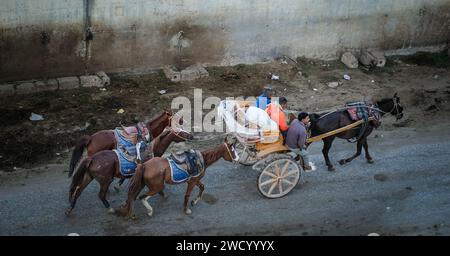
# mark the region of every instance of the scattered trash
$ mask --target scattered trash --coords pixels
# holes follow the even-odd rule
[[[286,89],[288,88],[284,88],[284,91],[288,90]]]
[[[167,93],[167,90],[159,90],[158,93],[162,95]]]
[[[298,72],[299,76],[303,76],[303,73],[300,71]]]
[[[44,120],[43,116],[35,113],[31,113],[30,120],[33,121],[39,121]]]
[[[100,88],[100,91],[106,91],[108,89],[104,88]]]
[[[313,91],[318,91],[318,89],[317,88],[313,88]]]
[[[116,112],[119,114],[121,114],[125,112],[125,110],[121,108],[122,109],[120,109]]]
[[[58,156],[62,155],[60,153],[56,153],[57,157]]]
[[[281,64],[287,64],[289,63],[285,60],[283,60],[282,59]]]
[[[344,79],[348,81],[352,79],[351,78],[349,75],[345,74],[343,77]]]
[[[339,86],[339,83],[337,82],[330,82],[329,84],[328,82],[328,87],[333,88],[335,88]]]
[[[272,80],[276,80],[276,81],[280,79],[280,77],[276,75],[272,75],[271,78]]]
[[[66,236],[81,236],[77,233],[70,233]]]
[[[375,83],[375,80],[371,80],[371,83]]]
[[[438,75],[434,75],[433,78],[437,80],[439,77]]]
[[[381,236],[377,233],[369,233],[368,236]]]

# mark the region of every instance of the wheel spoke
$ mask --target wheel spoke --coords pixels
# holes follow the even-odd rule
[[[274,182],[270,188],[268,192],[268,194],[271,194],[274,188],[276,187],[277,183],[278,182]]]
[[[294,183],[288,180],[284,179],[282,179],[282,182],[284,182],[288,184],[294,186],[292,185],[296,185]]]
[[[297,172],[295,171],[291,171],[289,172],[280,178],[284,178],[294,175],[292,174],[297,174]]]
[[[270,179],[266,181],[261,183],[260,186],[264,186],[268,184],[270,184],[274,182],[274,179]]]
[[[269,176],[273,178],[277,178],[278,177],[274,174],[270,172],[266,171],[262,172]]]
[[[279,191],[280,194],[283,193],[282,184],[283,183],[279,180],[278,179]]]
[[[290,163],[288,160],[284,166],[283,165],[282,171],[280,176],[282,176],[283,177],[285,172],[286,172]]]
[[[275,172],[278,177],[280,176],[280,168],[278,164],[278,162],[276,162],[275,165]]]

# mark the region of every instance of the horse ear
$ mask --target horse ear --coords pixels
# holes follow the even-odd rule
[[[393,97],[394,98],[398,98],[397,93],[396,91]]]
[[[227,143],[228,141],[227,142],[227,137],[225,137],[224,142]]]

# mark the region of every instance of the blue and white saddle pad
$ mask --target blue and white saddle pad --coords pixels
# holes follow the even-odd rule
[[[115,136],[117,143],[117,147],[121,146],[122,147],[127,147],[134,146],[134,142],[131,140],[130,140],[124,136],[119,128],[116,128],[114,131]]]
[[[188,172],[188,171],[181,167],[181,166],[174,162],[171,157],[167,157],[166,159],[168,160],[170,168],[171,174],[171,178],[172,182],[177,183],[181,183],[185,182],[191,177],[195,177],[199,176],[202,172],[201,170],[196,176],[191,176]]]
[[[122,176],[132,176],[135,172],[137,165],[134,160],[134,157],[129,156],[119,149],[114,149],[113,151],[115,152],[119,160],[119,169]]]

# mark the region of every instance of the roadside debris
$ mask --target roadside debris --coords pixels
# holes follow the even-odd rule
[[[381,236],[377,233],[369,233],[368,236]]]
[[[362,65],[368,67],[374,67],[372,66],[380,67],[384,67],[386,63],[386,59],[383,52],[371,50],[363,49],[362,48],[359,60]]]
[[[160,90],[157,92],[161,95],[168,93],[167,92],[167,90]]]
[[[351,78],[349,75],[345,74],[343,77],[344,79],[348,81],[352,79]]]
[[[119,114],[121,114],[125,112],[125,110],[121,108],[122,109],[120,109],[116,112]]]
[[[339,86],[339,83],[337,82],[331,82],[326,85],[331,88],[335,88]]]
[[[280,77],[276,75],[272,74],[271,79],[277,81],[281,78]]]
[[[35,113],[31,113],[31,115],[29,119],[32,121],[40,121],[44,120],[44,117],[41,115]]]
[[[357,68],[358,66],[358,61],[356,57],[351,53],[349,52],[345,52],[341,57],[341,62],[342,62],[349,68]]]

